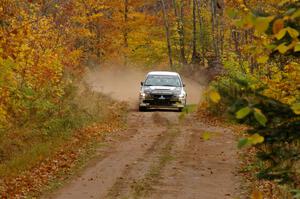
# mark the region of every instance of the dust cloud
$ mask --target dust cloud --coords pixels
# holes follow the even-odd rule
[[[128,68],[109,67],[101,68],[88,71],[85,80],[94,92],[100,92],[107,95],[116,100],[128,102],[131,108],[137,108],[138,104],[138,99],[140,86],[140,82],[144,80],[146,75],[150,71],[142,71],[138,69],[134,68]],[[186,85],[186,89],[188,96],[188,104],[194,104],[198,103],[201,99],[203,88],[200,84],[193,80],[183,77],[183,81]]]

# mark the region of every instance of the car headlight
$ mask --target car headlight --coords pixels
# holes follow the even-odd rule
[[[140,92],[140,97],[144,99],[146,97],[146,93],[142,92]]]
[[[182,92],[177,96],[181,99],[185,99],[186,97],[186,93],[184,92]]]

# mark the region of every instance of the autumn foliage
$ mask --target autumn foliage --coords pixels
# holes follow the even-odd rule
[[[180,70],[195,78],[204,77],[210,80],[214,79],[208,92],[209,109],[213,113],[225,113],[226,117],[253,127],[248,136],[240,141],[239,146],[255,146],[258,151],[257,155],[262,162],[258,177],[270,180],[275,180],[294,188],[299,188],[299,140],[300,82],[300,40],[300,3],[296,0],[157,0],[138,1],[134,0],[75,0],[69,1],[43,0],[2,0],[0,4],[0,171],[9,173],[7,169],[13,158],[25,158],[19,157],[21,150],[32,154],[36,149],[32,147],[42,143],[47,147],[52,146],[56,137],[64,138],[73,135],[70,131],[81,129],[86,125],[99,119],[99,112],[103,115],[109,115],[106,109],[97,104],[98,100],[93,101],[94,110],[101,110],[92,114],[78,105],[75,101],[78,97],[74,82],[79,82],[87,68],[99,67],[108,64],[127,66],[170,68],[174,70]],[[45,167],[33,161],[19,170],[23,171],[35,165],[42,174]],[[5,189],[11,185],[10,193],[15,192],[17,188],[9,183],[12,178],[8,178]],[[108,100],[102,97],[99,103],[105,106]],[[261,198],[258,191],[252,198]],[[18,182],[31,177],[24,176]],[[39,187],[37,182],[33,189]],[[57,169],[50,168],[51,172]]]
[[[300,157],[299,146],[299,134],[300,126],[299,111],[300,105],[299,80],[300,68],[299,61],[300,44],[299,40],[300,32],[300,6],[299,1],[274,1],[270,3],[264,2],[268,6],[261,8],[256,1],[245,1],[238,5],[239,10],[233,8],[235,1],[228,1],[231,6],[227,10],[231,25],[234,29],[235,51],[227,51],[227,55],[223,62],[228,73],[212,83],[211,93],[217,93],[210,96],[210,101],[219,104],[210,106],[213,112],[224,110],[227,117],[242,123],[248,124],[252,128],[247,131],[250,136],[240,140],[238,147],[255,146],[259,164],[255,170],[258,178],[275,182],[286,186],[287,195],[293,195],[297,197],[299,186],[299,161]]]

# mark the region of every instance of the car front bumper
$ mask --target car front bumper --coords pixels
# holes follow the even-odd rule
[[[162,95],[161,97],[145,96],[147,97],[140,97],[140,101],[139,105],[140,107],[149,108],[184,108],[186,104],[186,98],[181,98],[177,96],[167,97]]]

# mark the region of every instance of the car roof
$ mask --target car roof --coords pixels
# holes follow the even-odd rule
[[[147,76],[150,75],[166,75],[175,76],[179,76],[179,74],[175,72],[165,71],[151,71],[153,72],[149,72],[147,75]]]

